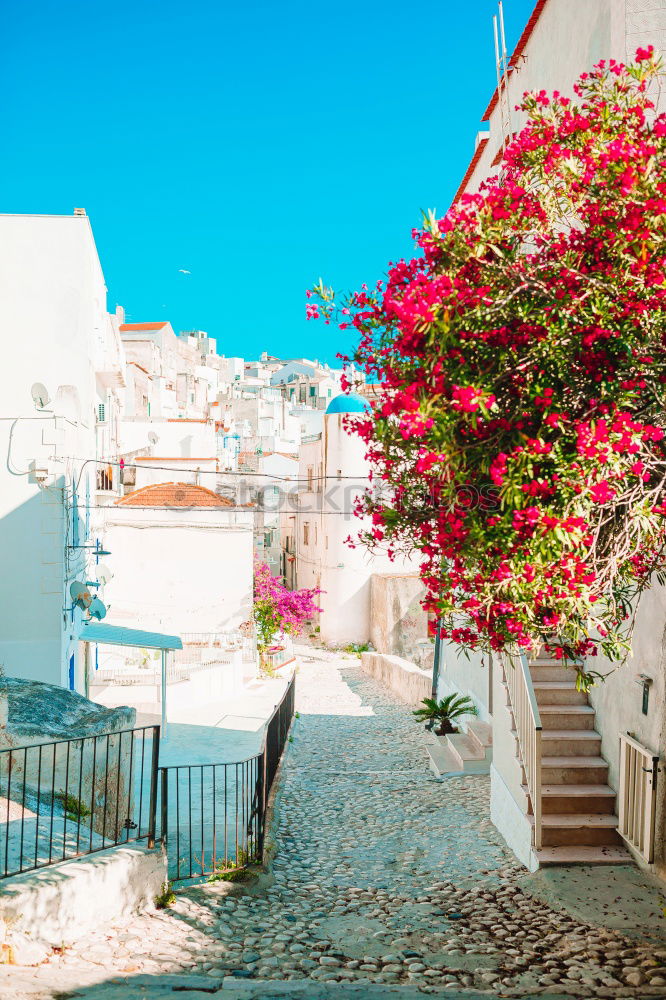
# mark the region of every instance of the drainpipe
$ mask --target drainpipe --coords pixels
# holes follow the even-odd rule
[[[442,619],[437,619],[436,628],[432,683],[432,698],[436,700],[439,676],[441,652],[441,647],[442,641],[440,635],[442,624]]]

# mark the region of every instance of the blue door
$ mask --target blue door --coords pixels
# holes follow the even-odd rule
[[[75,689],[75,655],[71,654],[69,662],[69,690],[74,691]]]

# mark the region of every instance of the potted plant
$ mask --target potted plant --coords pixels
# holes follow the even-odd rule
[[[270,650],[276,638],[300,635],[310,619],[321,610],[315,603],[315,598],[321,591],[317,588],[289,591],[278,577],[272,576],[268,564],[255,563],[253,617],[256,626],[257,644],[260,656],[260,664],[264,670],[271,669]]]
[[[472,700],[467,696],[451,694],[439,701],[433,698],[422,699],[423,707],[412,712],[419,722],[425,722],[427,729],[432,730],[436,723],[440,724],[435,731],[437,735],[444,735],[458,732],[458,728],[453,723],[466,715],[475,716],[479,713]]]

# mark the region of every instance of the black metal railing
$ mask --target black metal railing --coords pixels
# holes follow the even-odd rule
[[[161,768],[160,793],[161,833],[166,845],[169,867],[169,877],[175,881],[212,875],[261,860],[263,856],[266,809],[268,799],[293,720],[295,701],[295,679],[292,678],[283,697],[268,721],[261,751],[256,755],[240,762],[210,764],[174,765]]]
[[[0,879],[131,842],[145,840],[150,848],[155,845],[160,729],[158,725],[0,750]]]

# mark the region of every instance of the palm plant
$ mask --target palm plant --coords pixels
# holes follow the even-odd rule
[[[466,715],[477,715],[478,711],[474,703],[469,697],[456,694],[450,694],[438,702],[435,698],[427,698],[422,701],[423,707],[412,712],[418,721],[426,723],[426,728],[432,730],[435,724],[439,722],[439,728],[435,731],[439,735],[458,732],[454,722]]]

